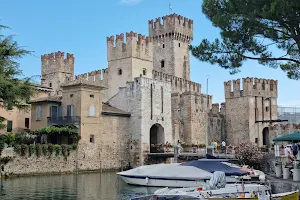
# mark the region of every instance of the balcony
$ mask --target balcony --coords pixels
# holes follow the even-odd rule
[[[47,124],[50,125],[79,125],[80,123],[80,117],[78,116],[66,116],[64,117],[60,117],[54,118],[48,117],[47,120]]]

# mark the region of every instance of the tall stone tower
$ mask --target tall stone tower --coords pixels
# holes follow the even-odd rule
[[[108,99],[117,94],[120,87],[125,87],[127,82],[132,81],[137,77],[144,76],[142,77],[152,78],[153,63],[153,59],[152,44],[150,37],[145,37],[140,34],[132,32],[126,34],[126,44],[124,41],[124,34],[116,35],[116,41],[114,37],[115,36],[107,37],[107,49],[108,71],[108,81],[109,89],[105,92],[109,93],[106,95]]]
[[[67,53],[66,59],[64,56],[64,52],[54,52],[56,53],[46,54],[41,56],[42,65],[41,70],[42,80],[42,85],[50,87],[54,90],[52,95],[61,95],[62,89],[61,91],[60,85],[65,82],[66,78],[67,79],[73,78],[74,74],[74,58],[73,54],[71,54]]]
[[[157,18],[156,20],[149,20],[149,34],[153,42],[153,58],[154,70],[172,75],[183,79],[190,80],[190,59],[188,47],[190,43],[193,39],[193,21],[176,14],[166,16],[162,17],[164,23],[161,23],[161,18]]]
[[[224,83],[225,88],[226,110],[227,136],[227,144],[236,144],[240,141],[248,139],[248,140],[261,146],[265,145],[270,147],[271,143],[271,140],[269,132],[269,126],[272,124],[267,120],[277,120],[278,115],[277,110],[277,99],[278,95],[277,88],[277,81],[271,80],[252,78],[242,78],[243,87],[242,85],[243,90],[240,90],[241,84],[241,80],[229,81]]]

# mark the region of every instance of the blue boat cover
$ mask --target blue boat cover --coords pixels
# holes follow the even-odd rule
[[[206,153],[206,158],[209,159],[219,159],[217,157],[207,154]]]
[[[223,162],[213,160],[195,160],[180,164],[180,165],[185,166],[191,166],[213,173],[216,171],[220,171],[225,172],[225,175],[228,176],[240,176],[248,174],[248,172],[243,171],[239,169],[222,163]]]

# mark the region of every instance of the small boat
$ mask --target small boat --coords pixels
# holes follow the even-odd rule
[[[240,185],[236,185],[236,188],[232,187],[233,186],[218,189],[214,190],[210,190],[204,191],[198,189],[200,188],[190,188],[176,189],[170,190],[167,188],[161,189],[157,191],[152,195],[141,197],[131,198],[131,200],[187,200],[185,199],[194,200],[200,199],[204,200],[206,199],[213,200],[225,199],[228,200],[238,200],[242,199],[253,200],[299,200],[299,190],[295,191],[286,193],[274,194],[270,195],[270,190],[267,186],[251,184],[245,184],[244,186]]]
[[[214,172],[219,171],[223,171],[226,176],[226,181],[229,183],[234,183],[241,182],[246,179],[248,180],[254,178],[250,176],[252,171],[247,169],[233,165],[225,160],[209,159],[201,159],[199,160],[195,160],[184,163],[160,164],[141,166],[130,170],[117,173],[127,184],[133,185],[153,187],[172,187],[176,188],[181,187],[194,187],[204,185],[210,180]]]

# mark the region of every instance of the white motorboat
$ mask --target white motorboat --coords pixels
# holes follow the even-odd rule
[[[222,162],[225,160],[216,160],[204,159],[202,160],[196,160],[184,163],[160,164],[141,166],[130,170],[117,173],[127,184],[143,186],[166,187],[194,187],[202,185],[207,181],[211,179],[212,175],[215,171],[223,171],[226,176],[226,182],[231,183],[241,182],[240,177],[250,176],[248,171],[244,171],[236,167],[233,167],[228,164]]]
[[[262,200],[263,199],[270,200],[270,188],[264,185],[256,184],[226,184],[225,176],[225,172],[215,172],[209,183],[200,187],[183,188],[175,189],[164,188],[159,190],[155,191],[153,195],[141,197],[132,198],[131,200],[157,200],[157,199],[161,200],[166,199],[200,199],[223,198],[253,198],[263,196]]]

